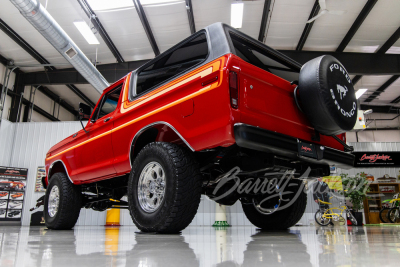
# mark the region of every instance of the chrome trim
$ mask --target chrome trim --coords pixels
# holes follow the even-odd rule
[[[53,162],[52,162],[49,168],[48,173],[48,183],[50,178],[51,177],[49,177],[51,173],[51,169],[56,162],[61,162],[63,165],[66,172],[67,176],[71,182],[73,184],[74,184],[68,173],[68,171],[65,165],[62,160],[57,160]]]
[[[132,170],[131,152],[135,142],[136,142],[141,133],[155,125],[161,124],[166,125],[172,129],[193,152],[195,151],[190,145],[175,128],[170,124],[166,122],[162,121],[158,121],[145,126],[142,128],[137,132],[132,140],[129,152],[129,160],[131,168]]]

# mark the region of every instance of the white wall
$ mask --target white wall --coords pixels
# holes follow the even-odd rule
[[[31,94],[31,86],[25,86],[24,91],[24,98],[29,100],[31,95],[31,103],[33,96],[33,92],[35,92],[34,101],[34,105],[39,107],[48,113],[54,116],[62,121],[74,121],[76,120],[75,116],[68,111],[64,108],[58,105],[58,102],[54,106],[54,101],[41,92],[37,88],[36,93],[34,86],[32,89],[32,97]],[[46,122],[50,120],[45,117],[34,111],[32,115],[32,122]]]
[[[358,142],[385,142],[389,141],[394,142],[400,142],[400,121],[400,117],[396,118],[397,114],[391,114],[373,113],[365,116],[366,122],[368,129],[385,128],[398,128],[399,130],[390,130],[366,131],[362,131],[358,132]],[[347,132],[347,142],[357,142],[356,132]]]
[[[43,166],[46,153],[50,147],[65,138],[81,129],[80,122],[54,122],[24,123],[11,123],[4,120],[0,127],[0,166],[10,166],[15,167],[28,168],[28,180],[22,222],[25,225],[29,225],[30,219],[30,214],[29,209],[35,205],[36,201],[43,193],[35,193],[34,189],[36,170],[38,166]],[[202,195],[200,207],[191,225],[213,225],[215,218],[215,203]],[[400,143],[393,142],[387,143],[349,143],[354,146],[356,151],[400,151]],[[104,225],[105,221],[106,212],[99,212],[83,209],[78,221],[78,225]],[[227,220],[232,225],[251,225],[243,213],[240,201],[234,205],[227,208]],[[400,168],[356,168],[348,170],[339,170],[337,171],[352,174],[363,171],[367,173],[373,174],[376,178],[381,177],[385,174],[396,177]],[[308,203],[305,214],[300,222],[304,224],[308,224],[313,221],[315,209],[313,202],[312,195],[308,195]],[[121,225],[133,225],[128,210],[121,210]]]

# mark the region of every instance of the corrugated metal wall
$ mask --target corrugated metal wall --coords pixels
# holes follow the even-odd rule
[[[2,120],[0,127],[0,166],[9,166],[10,162],[12,148],[14,140],[15,124],[10,122],[6,120]]]
[[[29,168],[28,179],[22,221],[23,225],[29,225],[30,219],[30,214],[29,209],[35,205],[36,201],[43,193],[34,193],[34,187],[37,166],[43,166],[46,153],[50,147],[65,138],[81,129],[80,122],[50,122],[28,123],[11,123],[7,121],[3,121],[0,128],[0,165],[7,166]],[[201,203],[198,212],[191,225],[201,226],[204,225],[213,225],[215,218],[215,202],[211,201],[206,196],[202,196]],[[349,143],[354,146],[356,151],[400,151],[400,143],[383,143]],[[78,221],[78,225],[104,225],[105,221],[106,212],[99,212],[83,209]],[[251,225],[243,213],[240,201],[234,205],[227,208],[227,220],[232,225]],[[339,170],[337,171],[352,174],[362,171],[372,174],[377,178],[387,174],[396,178],[399,172],[399,168],[366,168],[362,169]],[[304,224],[308,224],[314,220],[314,214],[317,207],[312,198],[312,194],[308,194],[308,203],[305,214],[300,222]],[[121,210],[121,225],[134,225],[127,210]]]

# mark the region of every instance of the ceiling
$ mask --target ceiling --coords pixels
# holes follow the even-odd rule
[[[125,61],[133,61],[153,58],[155,55],[135,7],[130,7],[122,10],[106,11],[94,11],[117,49]],[[264,40],[266,44],[276,49],[295,50],[308,20],[315,0],[272,0]],[[323,15],[315,21],[302,50],[311,51],[335,51],[342,41],[366,4],[368,0],[326,0],[328,10],[346,10],[345,15]],[[400,26],[400,0],[378,0],[343,52],[375,53]],[[173,1],[175,2],[142,6],[160,52],[166,50],[191,34],[185,1]],[[97,59],[98,65],[118,62],[99,34],[96,35],[100,45],[89,45],[74,25],[73,21],[84,20],[89,24],[89,19],[77,0],[47,0],[47,9],[54,18],[89,59],[93,62]],[[9,0],[1,0],[0,18],[43,57],[51,63],[68,63],[18,11]],[[191,0],[196,31],[215,22],[230,23],[230,10],[233,0]],[[262,19],[264,4],[263,0],[244,1],[243,25],[240,30],[258,40]],[[14,60],[16,64],[38,64],[36,60],[2,31],[0,31],[0,54],[6,58]],[[385,75],[381,76],[363,76],[354,88],[368,88],[367,93],[361,97],[361,103],[373,92],[384,84],[392,76]],[[400,106],[389,102],[400,96],[400,78],[369,104]],[[76,109],[82,100],[65,85],[51,85],[47,87]],[[75,86],[92,101],[97,102],[99,95],[91,85],[79,84]],[[400,39],[385,53],[400,54]],[[41,67],[21,68],[25,72],[42,71]],[[67,68],[71,65],[62,65],[55,68]],[[43,6],[46,0],[40,0]]]

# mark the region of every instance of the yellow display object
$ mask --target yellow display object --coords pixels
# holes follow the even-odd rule
[[[322,180],[328,185],[329,189],[343,190],[342,180],[340,176],[324,176]]]
[[[119,228],[110,227],[112,228],[106,227],[105,232],[105,252],[104,250],[105,255],[117,255],[118,251],[119,237]],[[110,266],[114,266],[114,264],[113,264]]]
[[[120,226],[120,209],[109,209],[107,210],[106,221],[106,225],[104,226]]]

